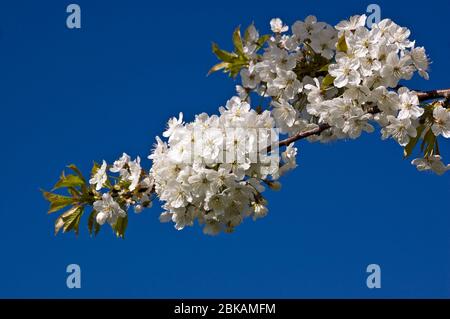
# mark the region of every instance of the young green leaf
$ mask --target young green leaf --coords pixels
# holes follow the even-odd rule
[[[321,89],[323,90],[327,88],[332,85],[334,81],[334,77],[333,77],[329,74],[327,74],[322,81],[321,85]]]
[[[124,237],[128,222],[128,215],[124,217],[118,217],[117,221],[116,222],[113,226],[113,229],[117,237],[119,237],[124,238]]]
[[[338,40],[338,42],[336,46],[338,52],[339,51],[346,53],[348,49],[347,42],[346,44],[345,34],[343,34]]]
[[[73,170],[78,177],[85,183],[86,183],[86,181],[83,175],[79,169],[78,169],[76,165],[72,164],[71,164],[67,166],[69,169]]]
[[[50,202],[50,207],[48,213],[56,212],[57,211],[61,209],[74,203],[75,199],[71,197],[61,195],[44,191],[42,191],[44,198]]]
[[[93,209],[90,215],[89,214],[88,223],[88,230],[90,235],[92,235],[93,227],[94,227],[94,223],[96,223],[96,218],[97,212],[94,210]]]
[[[224,71],[225,73],[228,68],[229,68],[230,64],[231,63],[226,62],[222,62],[215,65],[208,71],[207,76],[208,76],[212,73],[213,73],[222,69],[226,69]]]
[[[233,33],[233,45],[234,43],[235,52],[240,56],[244,56],[243,45],[241,36],[240,31],[240,26],[238,26]]]
[[[64,213],[59,216],[55,222],[55,235],[63,228],[63,232],[67,232],[74,228],[75,231],[77,235],[78,233],[79,223],[81,216],[83,212],[83,207],[78,206],[74,206]]]
[[[416,137],[410,139],[409,143],[404,147],[404,158],[406,158],[410,156],[413,150],[417,144],[422,135],[422,134],[424,131],[425,127],[424,125],[420,125],[417,129],[417,133]]]
[[[74,230],[77,236],[79,232],[79,224],[84,208],[79,206],[75,206],[67,212],[61,215],[64,224],[63,227],[63,232],[69,232],[70,230]]]
[[[84,185],[85,183],[79,176],[75,175],[70,175],[64,176],[66,175],[62,174],[59,181],[55,184],[52,190],[61,189],[59,188],[68,187],[75,187]]]
[[[89,216],[88,221],[88,227],[89,233],[90,235],[94,234],[96,236],[100,230],[101,225],[97,223],[96,219],[97,211],[93,210]]]
[[[228,62],[230,63],[236,60],[239,57],[234,53],[228,52],[224,50],[221,50],[216,43],[212,43],[212,51],[217,57],[218,58],[224,62]]]
[[[262,47],[267,41],[271,36],[267,34],[262,36],[258,39],[257,44],[258,49]]]
[[[329,63],[327,64],[326,64],[319,69],[318,72],[328,72],[328,70],[330,63]]]

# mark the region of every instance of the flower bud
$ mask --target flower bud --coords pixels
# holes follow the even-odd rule
[[[96,220],[98,224],[102,225],[106,222],[107,218],[107,215],[105,213],[101,212],[99,212],[96,216]]]
[[[267,184],[271,189],[275,191],[279,191],[281,188],[281,183],[277,181],[268,181]]]
[[[134,206],[134,209],[135,213],[139,214],[140,213],[142,212],[143,208],[143,206],[141,205],[138,205]]]

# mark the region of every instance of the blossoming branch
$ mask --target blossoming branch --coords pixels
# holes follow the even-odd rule
[[[49,213],[70,207],[56,219],[55,232],[72,230],[78,233],[80,220],[85,210],[91,208],[88,219],[88,229],[91,234],[97,234],[103,224],[109,224],[117,236],[123,237],[128,223],[128,212],[131,208],[137,213],[151,206],[154,199],[161,200],[163,210],[159,221],[173,223],[180,230],[197,222],[203,226],[204,233],[216,234],[222,231],[230,232],[247,217],[260,218],[268,214],[267,202],[263,194],[266,187],[276,190],[280,188],[279,178],[297,166],[295,141],[302,139],[324,143],[341,139],[356,139],[364,132],[371,133],[380,127],[382,139],[393,138],[403,149],[404,157],[419,154],[411,163],[420,171],[431,171],[440,175],[449,170],[450,166],[443,163],[439,148],[441,138],[450,138],[449,89],[424,92],[411,90],[404,83],[416,73],[428,80],[429,60],[424,49],[409,39],[410,31],[387,18],[366,28],[366,15],[346,19],[333,27],[309,15],[304,21],[297,21],[290,28],[277,18],[270,21],[271,34],[261,36],[253,24],[249,26],[242,37],[238,27],[233,34],[233,52],[224,51],[215,43],[211,49],[221,61],[210,69],[210,73],[222,70],[242,82],[235,87],[237,92],[216,115],[198,114],[192,122],[185,122],[182,114],[169,120],[167,130],[158,138],[150,157],[153,165],[149,171],[142,169],[139,157],[133,160],[125,153],[111,164],[95,164],[88,180],[74,165],[70,165],[71,175],[63,174],[51,192],[44,192],[44,196],[51,202]],[[67,189],[68,195],[53,193],[59,189]]]

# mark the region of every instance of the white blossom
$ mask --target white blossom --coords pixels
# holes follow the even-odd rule
[[[385,139],[391,135],[401,146],[405,146],[409,143],[410,137],[416,137],[417,133],[416,129],[412,124],[410,119],[408,118],[399,119],[392,116],[388,116],[389,125],[382,129],[382,138]]]
[[[423,171],[430,170],[434,172],[439,175],[443,175],[446,171],[450,170],[450,165],[446,165],[442,163],[442,160],[440,155],[433,155],[423,158],[417,158],[412,161],[412,164],[416,166],[419,171]]]
[[[98,191],[99,190],[102,188],[107,179],[107,175],[106,172],[107,168],[107,164],[106,161],[103,160],[101,167],[100,167],[94,175],[89,181],[90,184],[92,185],[96,185],[95,189]]]
[[[97,224],[103,225],[107,220],[109,224],[113,225],[116,221],[118,217],[126,217],[126,213],[120,206],[112,197],[109,193],[102,194],[102,199],[98,200],[93,203],[93,208],[97,213],[96,218]]]
[[[282,33],[288,31],[288,26],[283,25],[283,23],[281,19],[277,18],[273,18],[270,22],[270,24],[272,32],[277,33]]]
[[[448,109],[446,109],[440,105],[438,105],[438,106],[434,108],[433,113],[434,122],[431,128],[434,135],[437,136],[441,135],[446,138],[450,138],[450,113]]]

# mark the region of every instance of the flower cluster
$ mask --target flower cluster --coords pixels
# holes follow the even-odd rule
[[[370,28],[366,27],[366,15],[361,15],[342,21],[334,27],[319,21],[313,16],[309,16],[303,21],[297,21],[291,26],[292,34],[287,34],[289,28],[278,18],[272,20],[270,24],[273,34],[268,41],[261,55],[254,44],[260,36],[253,25],[247,29],[244,49],[250,62],[240,72],[243,85],[236,88],[242,97],[249,99],[252,93],[268,98],[277,127],[284,133],[294,135],[324,123],[328,124],[331,128],[319,135],[311,136],[308,140],[326,142],[337,139],[349,138],[354,139],[359,137],[362,132],[374,132],[373,123],[377,123],[381,128],[383,139],[391,137],[408,150],[421,137],[427,146],[422,161],[416,160],[412,164],[441,160],[437,144],[437,136],[449,137],[450,115],[449,110],[438,103],[432,104],[430,112],[420,104],[417,93],[399,84],[401,80],[410,80],[416,71],[427,80],[429,61],[423,47],[416,47],[414,41],[409,40],[410,30],[396,24],[388,18],[374,24]],[[420,170],[430,169],[440,174],[450,168],[441,163],[441,165],[421,165]]]
[[[266,201],[263,196],[264,184],[275,189],[278,185],[276,179],[286,171],[295,167],[295,159],[296,149],[291,145],[283,154],[281,162],[277,155],[278,134],[274,127],[274,121],[269,111],[258,113],[238,97],[232,97],[225,106],[220,108],[220,115],[209,116],[204,113],[197,116],[193,122],[184,123],[182,116],[169,120],[167,129],[162,135],[167,138],[167,143],[157,137],[157,144],[149,157],[153,162],[150,173],[154,179],[156,193],[164,205],[165,212],[160,215],[160,221],[173,221],[177,230],[192,225],[196,219],[204,226],[204,233],[215,234],[222,230],[230,232],[246,217],[252,216],[254,219],[265,216],[267,212]],[[270,154],[266,151],[269,147],[273,150]]]
[[[97,192],[107,187],[108,192],[102,194],[100,198],[93,202],[93,208],[96,213],[95,217],[98,224],[103,225],[106,221],[111,225],[115,225],[119,217],[126,218],[127,214],[126,212],[130,206],[134,206],[135,213],[140,213],[144,207],[151,207],[151,196],[153,185],[153,179],[151,175],[148,175],[142,170],[139,157],[132,161],[129,155],[125,153],[109,167],[105,160],[100,167],[94,166],[92,177],[88,182],[94,186]],[[114,178],[115,184],[111,183],[107,172],[109,168],[109,173],[118,173],[119,176]]]

